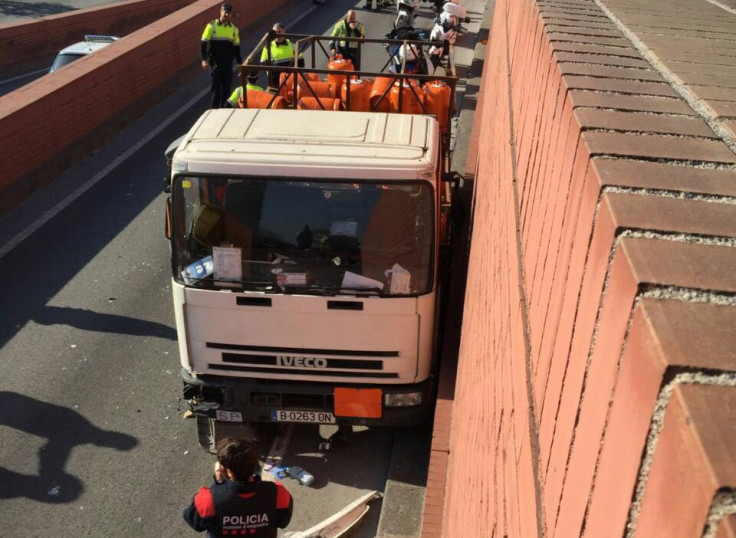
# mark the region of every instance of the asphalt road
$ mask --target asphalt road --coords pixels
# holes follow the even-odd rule
[[[0,518],[4,523],[1,536],[194,536],[179,515],[198,487],[209,483],[214,458],[198,447],[195,421],[182,417],[178,355],[171,299],[169,249],[163,234],[163,152],[170,141],[187,131],[209,102],[206,74],[178,89],[155,109],[0,222],[0,438]],[[346,449],[325,455],[318,452],[318,442],[331,432],[324,427],[295,426],[284,457],[288,463],[301,465],[317,478],[310,488],[286,478],[285,484],[295,497],[295,513],[289,530],[307,529],[371,489],[384,490],[395,436],[401,436],[402,461],[416,462],[416,472],[403,473],[406,480],[421,488],[428,447],[428,429],[357,431]],[[288,31],[324,34],[355,0],[327,0],[326,5],[312,10]],[[380,37],[389,30],[393,14],[358,11],[370,37]],[[368,517],[356,536],[375,536],[380,503]],[[386,59],[372,57],[366,68],[378,69]],[[265,457],[276,430],[262,442]],[[166,123],[165,127],[148,142],[145,136]],[[287,23],[301,14],[292,12],[282,17]]]

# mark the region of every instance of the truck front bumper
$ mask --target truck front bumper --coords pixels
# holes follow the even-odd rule
[[[193,412],[200,416],[216,419],[219,411],[242,413],[243,422],[273,422],[273,412],[279,410],[312,411],[334,414],[336,424],[377,426],[401,426],[417,424],[427,421],[431,416],[435,392],[435,378],[431,376],[420,383],[400,385],[388,385],[340,383],[296,382],[203,375],[196,378],[183,368],[181,374],[184,384],[184,396]],[[345,416],[335,412],[335,389],[381,389],[380,411],[370,416]],[[388,395],[408,395],[421,393],[421,403],[414,405],[392,406],[388,402],[402,398]]]

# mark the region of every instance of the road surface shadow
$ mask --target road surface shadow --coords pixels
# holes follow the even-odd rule
[[[39,475],[28,475],[15,472],[0,466],[0,499],[24,497],[41,502],[52,503],[66,503],[77,499],[84,490],[83,483],[76,477],[66,472],[65,467],[72,450],[77,446],[89,444],[103,448],[113,448],[120,451],[129,451],[138,444],[138,440],[130,435],[98,428],[77,412],[68,408],[48,403],[14,392],[0,391],[0,425],[46,439],[46,443],[39,451]]]
[[[112,314],[99,313],[88,309],[65,307],[45,306],[34,313],[32,318],[36,323],[44,325],[66,325],[87,331],[114,333],[127,335],[159,337],[174,341],[177,339],[176,330],[166,325],[154,322]]]
[[[7,16],[24,17],[37,18],[76,10],[76,8],[62,4],[45,2],[35,3],[30,3],[5,0],[0,0],[0,14]]]

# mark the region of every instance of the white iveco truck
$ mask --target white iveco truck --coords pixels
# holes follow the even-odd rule
[[[415,424],[430,417],[435,391],[440,251],[447,238],[450,187],[443,179],[447,153],[437,120],[432,115],[313,110],[223,109],[206,111],[179,143],[170,159],[171,173],[167,180],[167,234],[172,250],[173,295],[185,398],[197,416],[202,445],[210,444],[217,425],[226,422],[298,422],[379,425]]]

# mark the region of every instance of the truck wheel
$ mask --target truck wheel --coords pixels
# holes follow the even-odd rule
[[[214,419],[201,415],[196,415],[197,425],[198,440],[201,447],[211,453],[216,454],[214,428]]]

